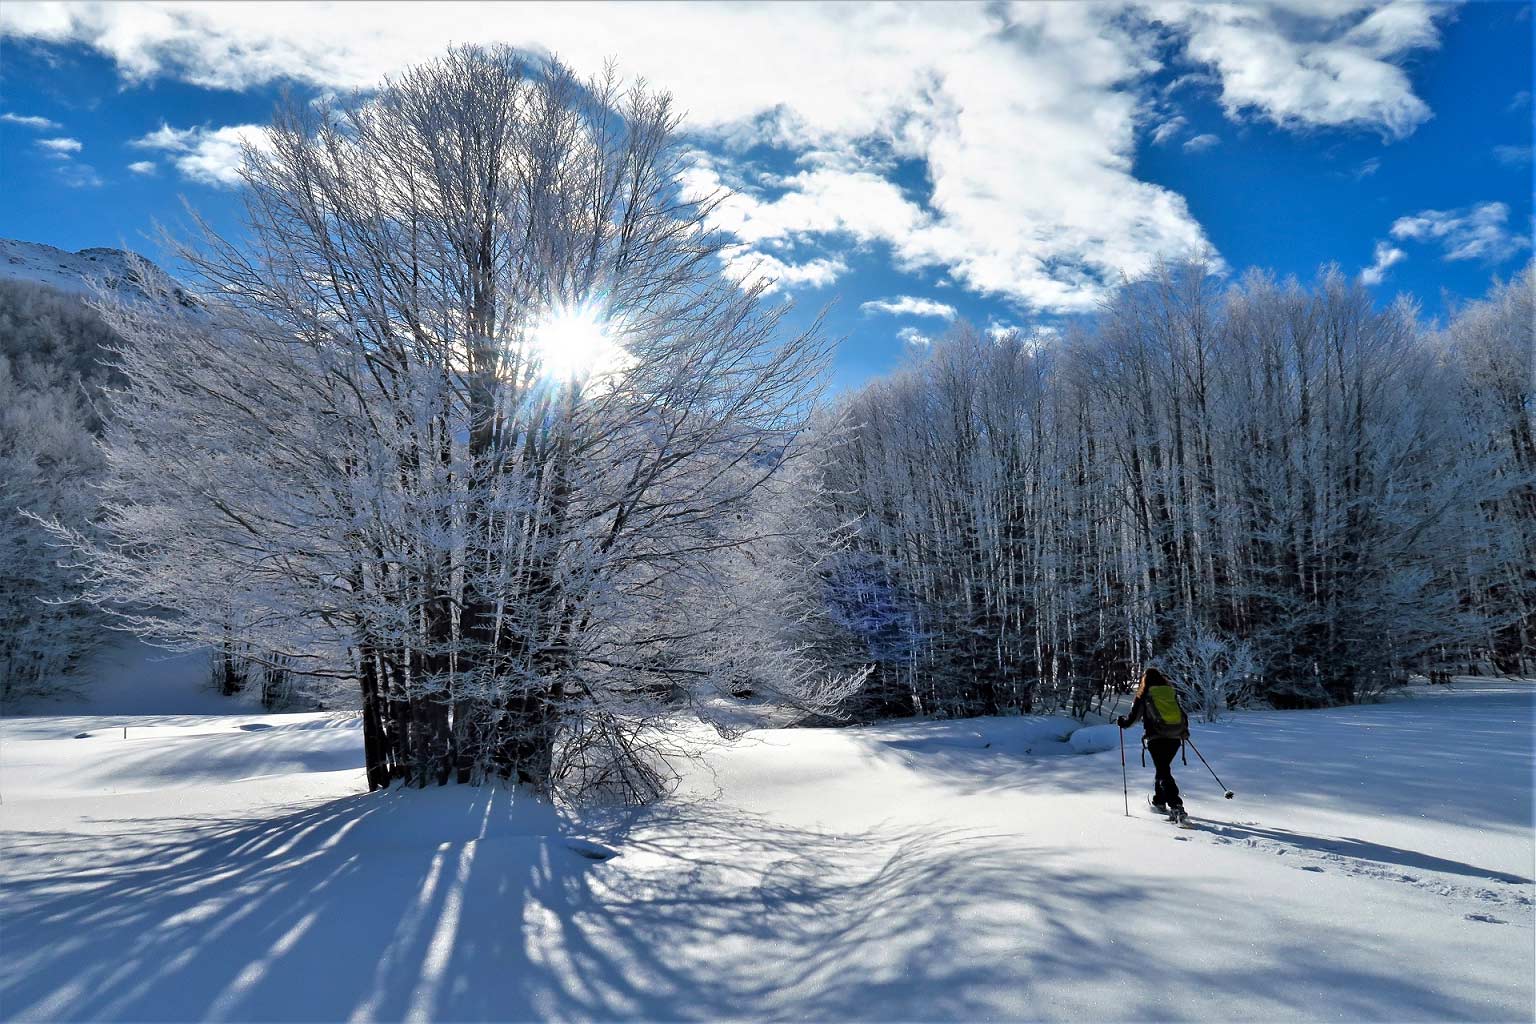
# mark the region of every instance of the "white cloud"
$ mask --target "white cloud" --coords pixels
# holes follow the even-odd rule
[[[1382,162],[1380,158],[1374,157],[1367,159],[1357,166],[1350,176],[1359,181],[1371,176],[1378,172]]]
[[[52,154],[66,159],[79,152],[83,149],[83,144],[77,139],[66,137],[39,139],[36,145]]]
[[[697,198],[726,189],[731,191],[715,209],[713,224],[749,244],[790,241],[804,235],[843,234],[860,243],[889,239],[912,232],[925,222],[928,215],[893,183],[870,171],[820,166],[788,176],[768,179],[779,196],[769,201],[756,197],[761,188],[737,181],[733,190],[709,159],[700,155],[683,176],[685,192]]]
[[[1370,286],[1380,285],[1385,279],[1388,269],[1407,258],[1405,251],[1384,241],[1377,241],[1374,250],[1374,261],[1372,266],[1363,269],[1360,274],[1360,279],[1363,284]]]
[[[0,113],[0,122],[6,122],[40,130],[57,130],[63,126],[59,123],[45,117],[21,115],[10,112]]]
[[[1209,252],[1209,244],[1178,194],[1135,179],[1130,170],[1136,130],[1134,96],[1112,88],[1136,75],[1142,58],[1130,40],[1091,21],[1091,7],[1029,7],[1022,10],[1058,36],[1054,45],[1032,37],[1024,53],[1017,43],[983,39],[967,61],[956,61],[943,83],[907,100],[916,110],[886,144],[925,155],[931,190],[924,201],[833,145],[803,159],[806,169],[780,177],[727,177],[715,160],[701,158],[689,174],[689,191],[704,195],[728,184],[737,190],[717,211],[716,224],[750,244],[805,241],[833,235],[858,244],[883,243],[900,269],[944,268],[956,284],[1055,312],[1093,309],[1112,281],[1147,270],[1158,257]],[[1040,71],[1028,90],[1000,90],[999,80],[1027,79],[1036,66]]]
[[[1501,202],[1488,202],[1450,211],[1427,210],[1396,220],[1390,230],[1390,236],[1400,241],[1439,242],[1445,260],[1480,260],[1498,264],[1531,245],[1530,238],[1513,232],[1506,226],[1509,216],[1509,207]]]
[[[1214,134],[1204,133],[1193,137],[1184,142],[1182,147],[1186,152],[1197,153],[1214,147],[1220,144],[1220,138]]]
[[[1404,134],[1429,114],[1396,61],[1435,40],[1437,9],[1396,3],[1372,13],[1353,0],[1330,0],[1325,12],[1179,4],[806,4],[787,10],[772,4],[610,5],[306,5],[303,18],[276,18],[261,5],[7,4],[0,8],[0,31],[22,37],[85,44],[109,56],[130,81],[170,75],[203,86],[239,89],[291,79],[325,90],[364,88],[466,36],[551,53],[590,73],[616,55],[623,71],[671,89],[692,130],[728,149],[699,175],[728,181],[741,194],[721,208],[719,221],[754,252],[810,246],[886,246],[899,269],[941,269],[950,283],[1054,313],[1091,309],[1116,280],[1148,270],[1158,258],[1208,251],[1208,240],[1181,195],[1135,177],[1133,162],[1154,73],[1168,57],[1166,26],[1194,61],[1214,68],[1230,116],[1254,110],[1287,126],[1344,125]],[[231,184],[233,146],[218,153],[200,136],[197,150],[166,147],[183,175]],[[773,179],[751,174],[728,155],[756,142],[779,146],[803,157],[798,173]],[[836,278],[835,260],[797,265],[807,284]],[[1182,124],[1153,131],[1154,141],[1169,142],[1186,128]],[[923,173],[894,181],[892,167],[916,165]],[[881,152],[884,165],[852,157]]]
[[[818,288],[832,283],[848,269],[841,259],[820,257],[798,264],[787,263],[772,255],[754,251],[745,247],[736,247],[728,254],[723,270],[726,275],[745,286],[766,283],[765,293],[772,293],[783,287],[801,285]]]
[[[953,321],[958,315],[956,308],[948,304],[925,298],[902,295],[893,298],[872,300],[862,303],[860,308],[866,314],[882,314],[937,317]]]
[[[901,328],[897,333],[898,339],[909,345],[926,347],[931,345],[933,339],[916,328],[910,326]]]
[[[105,184],[93,166],[84,163],[71,162],[59,169],[59,178],[67,186],[73,188],[97,188]]]
[[[1532,162],[1534,148],[1530,145],[1499,145],[1494,147],[1494,156],[1500,163],[1510,166],[1522,166]]]
[[[1133,162],[1141,89],[1157,64],[1154,39],[1126,24],[1125,11],[1089,5],[805,5],[789,17],[775,5],[702,4],[681,6],[551,4],[417,7],[314,4],[301,19],[273,18],[269,9],[242,5],[6,5],[0,14],[0,28],[15,35],[86,44],[111,57],[131,81],[169,75],[204,86],[238,89],[290,78],[324,89],[370,87],[386,74],[438,53],[473,23],[475,39],[558,53],[579,70],[593,72],[615,54],[623,70],[671,89],[692,130],[731,146],[764,142],[814,156],[783,180],[742,179],[743,198],[721,209],[721,221],[758,252],[805,242],[837,250],[843,243],[888,246],[898,267],[941,269],[957,285],[1050,310],[1089,310],[1120,275],[1144,272],[1158,257],[1206,249],[1208,241],[1179,194],[1134,178]],[[924,168],[909,193],[892,180],[889,167],[862,166],[848,154],[877,150]],[[201,168],[184,152],[175,162],[184,174],[229,183],[231,159]],[[830,262],[802,272],[816,282],[835,276]]]
[[[159,128],[128,144],[137,147],[174,151],[185,151],[191,148],[201,130],[196,128],[180,129],[173,128],[167,122],[163,122]]]
[[[1151,136],[1151,141],[1156,145],[1165,145],[1188,126],[1187,119],[1180,114],[1160,123]]]
[[[134,174],[143,175],[153,175],[157,173],[158,165],[152,161],[137,161],[127,165],[127,169]]]
[[[54,137],[37,140],[36,145],[56,162],[57,178],[65,185],[72,188],[94,188],[102,186],[104,182],[94,168],[88,164],[78,162],[75,158],[83,149],[83,144],[77,139],[69,137]]]
[[[1213,68],[1219,76],[1223,109],[1234,120],[1251,111],[1284,127],[1343,127],[1375,129],[1388,137],[1403,138],[1431,116],[1428,106],[1414,94],[1411,81],[1400,63],[1413,51],[1438,45],[1438,19],[1449,16],[1452,6],[1400,0],[1379,4],[1357,0],[1303,0],[1294,2],[1148,4],[1149,16],[1180,29],[1186,41],[1185,52],[1192,59]]]
[[[270,144],[265,129],[256,125],[235,125],[211,129],[202,127],[179,129],[163,123],[160,128],[130,143],[134,147],[157,150],[171,154],[170,160],[182,176],[197,182],[218,187],[233,187],[240,183],[240,171],[244,156],[244,145],[249,144],[261,149]],[[137,169],[135,173],[151,173]]]

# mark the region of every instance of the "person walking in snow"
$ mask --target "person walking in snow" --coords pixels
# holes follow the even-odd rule
[[[1141,719],[1144,728],[1143,743],[1144,757],[1150,751],[1155,769],[1155,784],[1152,806],[1178,824],[1185,825],[1188,821],[1178,786],[1171,769],[1173,760],[1185,740],[1189,738],[1188,719],[1179,703],[1177,694],[1170,682],[1158,669],[1149,667],[1144,672],[1129,713],[1118,718],[1117,723],[1123,731]]]

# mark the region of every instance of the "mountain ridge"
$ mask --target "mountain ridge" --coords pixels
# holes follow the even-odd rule
[[[172,276],[152,261],[130,250],[110,247],[89,247],[73,252],[44,243],[0,237],[0,279],[28,282],[83,296],[94,295],[98,284],[110,292],[141,301],[154,300],[154,291],[164,289],[178,306],[190,311],[201,309],[201,302]]]

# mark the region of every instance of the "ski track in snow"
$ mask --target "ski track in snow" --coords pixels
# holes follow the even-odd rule
[[[1302,871],[1321,872],[1336,869],[1350,876],[1386,882],[1410,885],[1450,901],[1474,906],[1491,903],[1516,907],[1531,907],[1533,902],[1531,881],[1496,872],[1489,872],[1483,885],[1454,884],[1446,881],[1445,876],[1432,871],[1414,874],[1383,867],[1369,860],[1334,852],[1306,850],[1280,840],[1241,834],[1258,822],[1240,822],[1229,825],[1199,822],[1196,830],[1210,833],[1215,844],[1226,846],[1236,845],[1277,856],[1289,856],[1293,862],[1290,866]],[[1342,841],[1338,845],[1347,846],[1349,841]],[[1484,919],[1469,914],[1469,919]]]
[[[1526,1020],[1536,1012],[1531,791],[1536,684],[1481,681],[1417,691],[1412,699],[1318,712],[1253,712],[1196,731],[1197,743],[1239,795],[1227,803],[1198,763],[1174,768],[1198,827],[1180,831],[1142,807],[1124,816],[1118,752],[1073,754],[1071,719],[1043,718],[900,722],[843,730],[758,729],[731,746],[697,730],[708,756],[687,768],[675,798],[653,809],[559,812],[490,787],[364,794],[358,722],[349,714],[269,715],[195,689],[191,664],[156,659],[112,668],[135,683],[100,689],[102,714],[79,702],[42,709],[68,713],[0,720],[1,1018],[22,1020],[717,1019],[955,1020],[997,1019]],[[1152,781],[1129,732],[1127,756],[1134,801]]]

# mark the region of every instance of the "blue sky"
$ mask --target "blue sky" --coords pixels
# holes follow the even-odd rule
[[[1382,302],[1407,291],[1434,317],[1530,259],[1533,29],[1530,4],[1435,5],[1301,0],[1233,8],[1166,4],[541,6],[77,5],[6,3],[0,13],[0,234],[70,248],[125,244],[156,257],[151,224],[180,221],[182,196],[222,229],[238,226],[238,191],[230,187],[237,140],[265,121],[283,88],[303,97],[362,87],[455,41],[505,42],[595,70],[605,56],[675,94],[688,113],[689,187],[737,189],[720,222],[742,241],[729,272],[773,274],[802,317],[834,301],[828,327],[843,338],[835,379],[842,386],[889,368],[958,315],[982,325],[1051,324],[1091,308],[1110,285],[1159,257],[1207,247],[1234,273],[1256,266],[1309,278],[1325,261],[1366,277]]]

